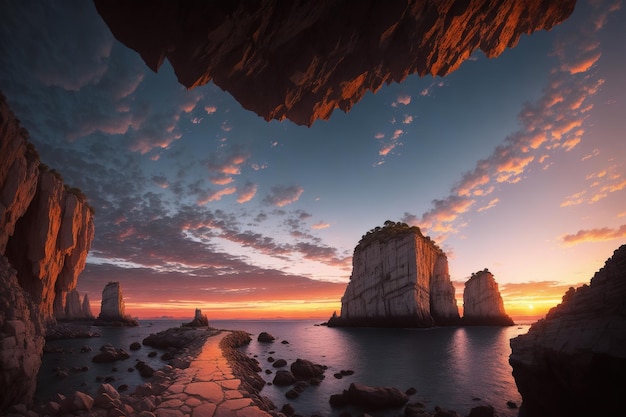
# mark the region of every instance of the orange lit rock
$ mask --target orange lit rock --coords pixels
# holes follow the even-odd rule
[[[287,118],[296,123],[310,126],[316,119],[328,119],[336,107],[346,112],[369,91],[377,91],[384,83],[399,82],[410,74],[443,76],[457,69],[478,48],[490,58],[517,44],[521,35],[550,28],[568,18],[574,8],[575,0],[554,0],[488,1],[478,0],[380,1],[374,0],[346,1],[281,2],[276,0],[212,2],[194,2],[166,0],[146,2],[132,2],[121,0],[95,0],[96,7],[116,38],[139,53],[149,67],[156,72],[165,59],[169,60],[180,83],[191,89],[211,81],[227,91],[246,108],[269,120]]]

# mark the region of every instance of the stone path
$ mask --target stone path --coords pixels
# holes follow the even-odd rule
[[[271,415],[256,406],[246,391],[239,391],[240,380],[235,378],[230,367],[219,346],[220,342],[229,332],[223,332],[207,339],[198,355],[187,369],[175,369],[170,377],[172,382],[170,386],[159,396],[160,402],[152,412],[157,417],[180,417],[184,416],[199,417],[271,417]]]

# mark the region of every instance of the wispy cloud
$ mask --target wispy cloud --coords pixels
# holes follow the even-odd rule
[[[605,169],[591,173],[585,177],[588,184],[586,188],[571,195],[566,197],[560,206],[563,207],[574,206],[585,203],[593,204],[609,196],[609,194],[626,189],[626,180],[619,165],[613,165]]]
[[[325,229],[330,227],[330,224],[325,222],[321,222],[316,223],[311,226],[312,229],[318,230]]]
[[[574,234],[563,235],[560,240],[566,245],[573,245],[585,242],[590,242],[612,240],[618,239],[626,237],[626,223],[617,228],[611,228],[607,227],[592,229],[580,230]]]
[[[299,199],[304,190],[302,187],[295,185],[289,186],[275,186],[271,188],[271,192],[263,199],[263,202],[269,205],[273,205],[279,207],[283,207],[296,201]]]
[[[257,185],[249,182],[247,183],[237,189],[237,203],[244,203],[250,201],[256,195],[257,189]]]
[[[497,197],[481,205],[477,204],[478,200],[496,191],[500,187],[522,181],[530,167],[540,159],[542,164],[550,152],[571,150],[580,142],[585,132],[584,124],[586,116],[591,107],[589,100],[604,82],[589,71],[599,58],[599,44],[595,38],[595,33],[585,30],[573,30],[556,41],[555,49],[558,62],[540,99],[533,103],[526,103],[519,115],[521,129],[505,138],[504,143],[498,146],[490,156],[477,162],[473,170],[464,174],[460,181],[452,188],[449,196],[434,200],[431,208],[420,217],[406,212],[404,220],[439,233],[437,240],[445,240],[449,233],[457,233],[463,224],[460,217],[474,208],[478,211],[487,210],[499,201]],[[600,188],[604,193],[625,186],[616,177],[610,187]],[[570,36],[576,36],[580,42],[572,42]],[[603,193],[596,193],[600,199]]]

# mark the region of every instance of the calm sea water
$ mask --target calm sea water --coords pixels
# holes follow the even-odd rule
[[[510,352],[509,339],[528,331],[528,325],[505,327],[488,327],[412,329],[331,328],[316,325],[319,321],[212,321],[211,325],[216,328],[245,330],[253,335],[253,341],[243,352],[259,360],[262,368],[277,371],[266,358],[285,359],[289,363],[301,358],[328,366],[325,379],[318,387],[310,386],[295,401],[285,398],[286,387],[266,386],[261,393],[271,399],[279,407],[288,402],[302,415],[320,414],[324,416],[339,416],[339,410],[333,410],[328,403],[330,395],[341,392],[354,382],[375,386],[391,386],[404,390],[413,387],[418,391],[410,400],[424,402],[431,411],[436,405],[467,415],[472,407],[484,403],[492,405],[501,417],[517,417],[517,411],[507,408],[506,401],[521,402],[508,362]],[[155,349],[145,347],[135,352],[128,351],[128,346],[134,341],[142,341],[147,335],[183,323],[170,321],[141,322],[138,328],[97,328],[102,334],[102,338],[57,341],[50,344],[74,350],[71,354],[47,353],[44,357],[37,395],[38,400],[45,400],[55,392],[71,392],[77,389],[89,392],[97,387],[95,376],[112,376],[116,378],[112,385],[128,384],[131,390],[143,382],[138,373],[126,371],[139,359],[149,363],[156,369],[164,364],[159,358],[148,358],[147,353]],[[92,364],[91,359],[102,344],[107,342],[126,349],[131,355],[130,359],[112,364]],[[90,366],[88,372],[72,374],[62,381],[56,378],[52,369],[57,366],[68,367]],[[256,341],[256,335],[265,330],[278,338],[273,344],[263,344]],[[346,369],[354,370],[354,374],[337,380],[333,374]],[[83,345],[92,346],[93,352],[82,354],[78,352]],[[390,413],[369,413],[374,416],[397,415],[397,411]],[[263,374],[264,380],[271,382],[274,375]],[[114,365],[119,371],[111,371]]]

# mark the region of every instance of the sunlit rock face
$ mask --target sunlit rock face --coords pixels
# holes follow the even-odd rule
[[[436,324],[448,324],[458,322],[459,316],[454,291],[449,275],[446,255],[427,237],[423,236],[417,227],[410,227],[402,223],[395,223],[387,221],[384,227],[374,229],[364,236],[355,249],[353,257],[353,271],[342,301],[341,315],[330,320],[329,325],[344,326],[419,327],[427,327]]]
[[[109,282],[102,291],[101,309],[100,313],[95,322],[96,325],[127,326],[137,326],[138,322],[125,313],[125,304],[123,298],[121,287],[119,282]]]
[[[3,411],[11,405],[20,403],[31,404],[36,387],[36,377],[41,364],[41,356],[43,351],[45,330],[38,314],[38,310],[32,302],[29,294],[19,285],[15,270],[4,255],[0,255],[0,415],[5,415]]]
[[[552,27],[566,19],[573,11],[576,0],[468,1],[441,0],[381,1],[376,0],[348,1],[304,1],[282,2],[276,0],[211,2],[166,1],[136,2],[121,0],[95,0],[97,10],[118,40],[139,53],[149,67],[156,72],[166,58],[170,61],[180,83],[190,89],[211,81],[231,94],[244,107],[269,120],[287,118],[298,124],[310,125],[317,119],[328,119],[335,108],[347,111],[369,91],[377,91],[384,83],[399,82],[412,73],[444,76],[456,69],[479,48],[490,58],[517,44],[521,35]]]
[[[42,325],[55,323],[54,311],[65,307],[66,294],[75,288],[79,274],[83,270],[94,232],[92,212],[80,190],[65,187],[59,174],[40,163],[38,154],[28,139],[29,135],[12,113],[3,95],[0,92],[0,415],[9,405],[30,402],[36,387],[36,375],[40,366],[45,332]]]
[[[464,304],[463,323],[466,325],[498,325],[505,326],[514,324],[513,321],[506,313],[501,295],[494,277],[487,269],[474,273],[471,277],[465,284],[463,299]]]
[[[81,302],[80,294],[75,288],[67,293],[65,305],[63,310],[58,312],[55,307],[55,316],[57,320],[92,320],[95,318],[92,313],[88,296],[86,293]]]
[[[623,397],[626,392],[626,245],[622,245],[594,276],[590,284],[574,289],[570,288],[563,297],[562,303],[550,310],[545,318],[533,324],[527,334],[516,337],[510,341],[512,351],[509,361],[513,369],[513,374],[523,401],[522,406],[529,416],[539,415],[552,416],[624,415]]]

